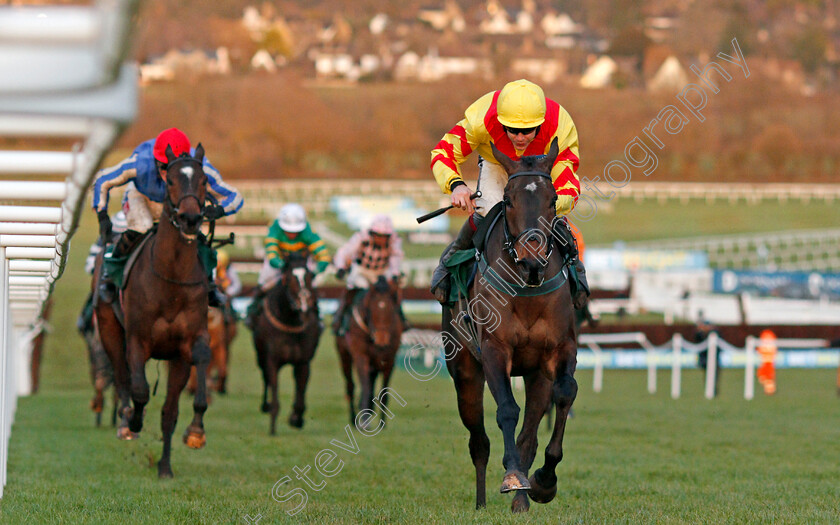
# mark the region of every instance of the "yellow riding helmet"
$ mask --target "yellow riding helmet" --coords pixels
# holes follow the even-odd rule
[[[532,128],[544,123],[546,111],[546,104],[544,92],[539,86],[525,79],[521,79],[506,84],[501,91],[497,100],[497,107],[498,121],[504,126],[514,128]]]
[[[226,251],[219,250],[217,253],[217,267],[224,268],[228,266],[230,262],[230,258]]]

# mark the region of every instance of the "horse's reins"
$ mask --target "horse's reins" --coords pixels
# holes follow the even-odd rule
[[[516,244],[525,236],[538,232],[540,236],[544,236],[543,232],[537,228],[530,228],[522,231],[513,239],[508,226],[506,215],[506,205],[502,209],[503,220],[504,242],[502,247],[517,264],[520,259],[515,249]],[[539,176],[551,180],[551,175],[545,172],[529,170],[516,173],[509,176],[508,181],[521,176]],[[553,251],[553,243],[549,237],[547,242],[548,248],[544,258],[547,262]]]
[[[155,248],[157,239],[157,235],[155,235],[154,239],[151,240],[151,248],[150,246],[151,254],[151,262],[150,266],[153,274],[157,277],[169,283],[184,286],[197,286],[208,281],[205,279],[201,279],[194,281],[180,281],[165,277],[156,270],[154,262],[155,260]]]
[[[477,253],[478,270],[492,287],[508,295],[527,296],[535,296],[547,294],[559,288],[566,281],[562,265],[560,271],[550,279],[546,281],[544,277],[541,284],[521,286],[507,281],[492,268],[486,258],[486,250],[480,254]],[[502,212],[496,216],[493,222],[487,230],[488,239],[497,220],[502,219],[505,241],[502,247],[516,263],[519,259],[513,248],[518,241],[524,235],[535,230],[542,234],[540,230],[533,228],[526,230],[513,239],[508,228],[506,214],[506,206],[502,206]],[[510,176],[509,180],[521,176],[539,176],[550,180],[550,176],[547,172],[536,171],[523,171]],[[546,261],[553,251],[553,240],[549,237],[549,247],[546,257]]]
[[[356,306],[351,307],[351,313],[354,319],[359,326],[366,335],[370,336],[372,335],[370,329],[364,319]]]
[[[177,203],[173,202],[168,188],[167,186],[166,195],[166,202],[171,209],[172,213],[169,214],[169,221],[174,227],[180,231],[180,226],[177,221],[176,218],[180,213],[179,207],[184,200],[188,198],[193,198],[198,202],[200,213],[204,218],[204,203],[195,192],[191,191],[181,196]],[[168,164],[167,171],[172,168],[172,166],[180,162],[194,161],[199,164],[201,163],[192,157],[184,155],[175,159]]]
[[[294,326],[286,324],[279,320],[271,311],[270,302],[267,302],[264,309],[266,313],[266,316],[270,323],[277,329],[291,333],[300,333],[306,328],[306,324],[305,320],[300,326]],[[300,293],[307,292],[307,299],[311,292],[307,289],[303,288]],[[288,296],[288,290],[283,284],[286,293]]]
[[[303,331],[306,327],[306,323],[299,326],[294,326],[288,325],[280,321],[271,311],[270,304],[265,304],[265,310],[266,316],[269,322],[277,329],[291,333],[299,333]]]

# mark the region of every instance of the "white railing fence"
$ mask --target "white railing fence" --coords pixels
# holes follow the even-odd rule
[[[8,446],[18,396],[29,393],[28,361],[31,350],[31,327],[38,324],[56,280],[63,274],[71,237],[77,228],[94,172],[122,130],[133,120],[137,109],[137,68],[123,63],[128,46],[130,21],[139,4],[138,0],[101,0],[89,6],[0,6],[0,178],[0,252],[0,376],[4,384],[0,390],[0,498],[7,480]],[[9,139],[37,139],[34,144],[75,144],[62,150],[20,150],[20,143]]]
[[[756,370],[756,348],[760,338],[747,336],[744,348],[735,346],[720,338],[716,332],[711,332],[706,340],[696,344],[686,341],[678,332],[666,343],[660,346],[653,345],[642,331],[610,334],[584,334],[579,337],[578,369],[593,369],[593,391],[599,393],[603,390],[604,370],[614,368],[646,368],[647,390],[651,395],[657,392],[657,370],[671,368],[670,394],[674,400],[681,397],[683,368],[697,369],[699,352],[707,350],[707,369],[704,381],[704,397],[711,400],[716,396],[715,385],[721,364],[718,360],[718,351],[726,353],[728,369],[744,369],[744,399],[749,400],[754,399],[754,386]],[[777,360],[779,367],[785,362],[793,366],[812,367],[839,366],[840,352],[828,351],[818,358],[782,359],[784,349],[793,350],[797,354],[811,350],[828,348],[829,342],[824,339],[778,339],[774,341],[779,353]],[[410,357],[417,358],[422,352],[423,366],[431,369],[436,361],[444,359],[441,336],[438,330],[411,330],[403,334],[402,352],[410,352]],[[512,382],[514,388],[521,390],[525,387],[521,377],[513,377]],[[626,348],[627,344],[635,346],[643,351]],[[610,348],[605,345],[625,345],[621,348]]]

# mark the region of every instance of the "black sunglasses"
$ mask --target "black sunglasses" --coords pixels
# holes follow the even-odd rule
[[[538,126],[527,128],[516,128],[504,126],[505,130],[515,136],[519,134],[526,135],[526,136],[532,133],[540,127]]]

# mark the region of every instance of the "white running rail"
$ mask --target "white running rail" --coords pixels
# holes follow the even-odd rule
[[[89,6],[0,6],[0,179],[0,280],[0,498],[7,480],[8,444],[18,396],[30,393],[28,366],[31,339],[25,334],[40,323],[45,304],[65,266],[70,240],[77,227],[95,171],[122,130],[134,119],[137,109],[137,67],[124,63],[129,41],[130,21],[139,4],[138,0],[101,0]],[[5,149],[25,142],[6,139],[40,139],[35,144],[74,143],[62,151]]]

